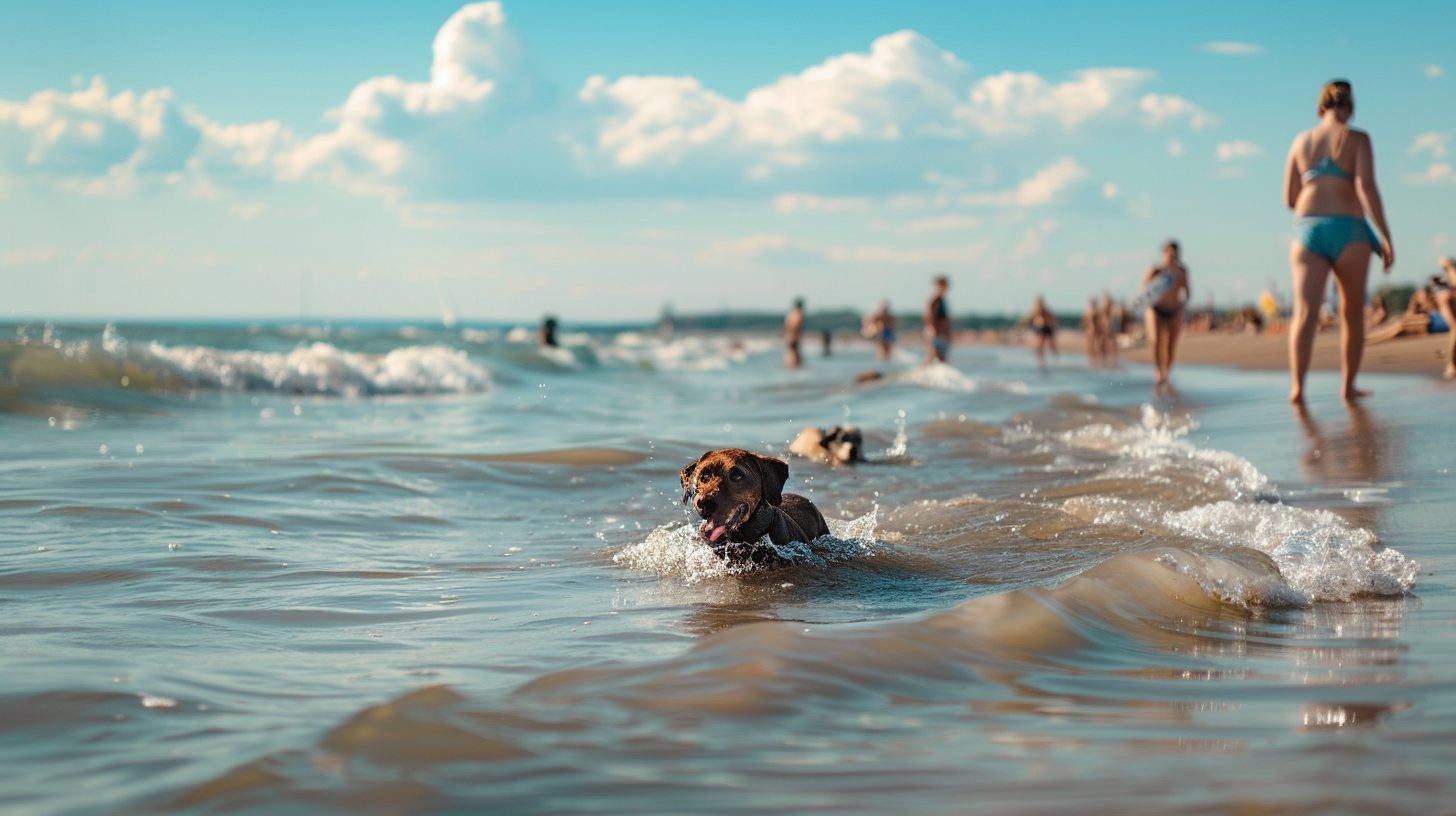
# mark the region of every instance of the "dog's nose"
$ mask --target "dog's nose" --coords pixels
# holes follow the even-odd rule
[[[707,516],[712,514],[716,508],[716,500],[711,499],[701,499],[696,502],[696,507],[700,515]]]

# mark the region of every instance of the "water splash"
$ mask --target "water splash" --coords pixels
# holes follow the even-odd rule
[[[691,585],[706,580],[784,568],[728,563],[717,557],[702,540],[693,524],[679,526],[665,525],[652,530],[644,541],[627,546],[613,557],[614,563],[666,577],[679,577]],[[809,543],[791,542],[785,545],[774,545],[766,535],[758,545],[772,550],[790,566],[819,568],[873,554],[883,548],[883,544],[875,539],[879,509],[878,505],[860,517],[849,520],[827,520],[831,532]]]

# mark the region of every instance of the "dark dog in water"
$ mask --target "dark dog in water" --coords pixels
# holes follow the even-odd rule
[[[756,546],[765,534],[777,546],[796,541],[807,543],[829,532],[824,516],[810,500],[800,495],[781,492],[789,473],[786,462],[740,449],[720,449],[707,452],[681,471],[683,498],[703,520],[698,532],[718,556],[728,562],[781,563],[779,556],[768,548]]]
[[[836,465],[863,462],[863,436],[858,429],[852,426],[835,426],[827,431],[816,427],[804,428],[789,447],[790,453]]]

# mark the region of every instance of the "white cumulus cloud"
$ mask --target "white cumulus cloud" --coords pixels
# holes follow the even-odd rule
[[[1226,56],[1253,56],[1263,53],[1264,47],[1252,43],[1236,41],[1211,41],[1203,43],[1200,47],[1203,52]]]
[[[1428,152],[1434,158],[1444,158],[1448,152],[1448,145],[1451,139],[1451,134],[1442,132],[1427,132],[1417,135],[1414,139],[1408,151],[1410,155],[1420,155]]]
[[[0,160],[63,182],[94,181],[86,192],[101,192],[111,188],[121,191],[132,188],[138,175],[160,178],[180,171],[200,141],[199,131],[174,101],[170,89],[157,89],[138,94],[126,90],[112,95],[104,79],[96,76],[86,85],[69,92],[42,90],[23,102],[0,100]]]
[[[1433,163],[1421,171],[1404,176],[1404,180],[1409,183],[1422,185],[1431,184],[1456,184],[1456,171],[1449,162],[1439,161]]]
[[[322,132],[300,133],[278,121],[222,123],[177,102],[169,89],[112,92],[100,77],[72,91],[43,90],[22,101],[0,100],[0,176],[44,178],[74,190],[122,192],[148,182],[168,183],[191,195],[214,200],[257,185],[315,182],[407,203],[611,196],[769,195],[781,211],[845,211],[865,197],[903,191],[902,180],[964,170],[968,148],[984,142],[999,150],[1034,152],[1066,132],[1096,121],[1128,126],[1205,128],[1213,117],[1182,96],[1150,92],[1156,73],[1131,67],[1087,67],[1059,81],[1028,72],[1002,72],[976,78],[965,61],[914,30],[879,36],[866,51],[835,55],[731,99],[690,76],[592,76],[570,94],[551,86],[511,28],[499,1],[466,4],[446,20],[433,39],[428,77],[375,76],[360,81],[328,116]],[[1065,158],[1013,191],[968,194],[982,206],[1038,206],[1087,173]]]
[[[912,235],[918,235],[946,231],[972,231],[978,229],[982,223],[982,219],[976,216],[954,213],[949,213],[942,215],[913,220],[899,227],[896,231],[901,234]]]
[[[1231,162],[1256,158],[1263,155],[1263,149],[1251,142],[1244,140],[1234,140],[1236,141],[1220,142],[1216,148],[1216,156],[1220,162]]]
[[[1435,64],[1428,64],[1423,67],[1423,72],[1426,77],[1433,79],[1439,78],[1444,75],[1444,70],[1442,66]]]
[[[804,193],[784,193],[775,197],[773,203],[774,209],[782,213],[815,212],[839,213],[846,212],[863,212],[870,209],[871,201],[866,197],[827,197]]]
[[[1149,93],[1140,98],[1139,106],[1149,124],[1156,125],[1184,120],[1195,130],[1200,130],[1213,123],[1213,117],[1193,103],[1181,96],[1153,94]]]
[[[966,206],[1017,207],[1027,208],[1045,205],[1054,201],[1069,188],[1088,177],[1089,172],[1071,157],[1063,157],[1056,162],[1038,171],[1012,188],[1004,191],[967,193],[959,197],[959,202]]]

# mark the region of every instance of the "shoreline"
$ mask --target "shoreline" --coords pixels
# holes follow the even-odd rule
[[[1179,337],[1174,368],[1180,365],[1210,365],[1250,370],[1288,371],[1288,334],[1232,332],[1185,332]],[[1360,374],[1390,374],[1422,376],[1443,381],[1448,335],[1444,333],[1398,338],[1365,347]],[[1317,334],[1311,364],[1311,371],[1340,371],[1339,329],[1331,329]],[[1080,331],[1064,329],[1058,333],[1058,346],[1064,356],[1085,356]],[[1118,350],[1120,361],[1152,365],[1151,349],[1144,341],[1135,346]],[[976,344],[995,343],[968,331],[957,335],[957,343]],[[1031,348],[1032,342],[1027,338],[1015,344]]]
[[[1219,365],[1243,369],[1287,371],[1289,366],[1288,336],[1284,334],[1215,333],[1184,333],[1179,340],[1174,364]],[[1365,347],[1360,373],[1415,375],[1442,380],[1448,339],[1446,333],[1400,338]],[[1339,333],[1337,329],[1317,334],[1311,365],[1311,371],[1340,371]],[[1122,352],[1125,358],[1152,365],[1151,353],[1147,345]]]

